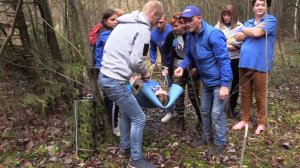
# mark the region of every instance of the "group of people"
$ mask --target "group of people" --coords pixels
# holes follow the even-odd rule
[[[114,102],[120,110],[120,155],[131,155],[130,167],[156,167],[144,158],[141,150],[144,126],[146,119],[144,112],[128,87],[128,83],[134,73],[140,74],[141,79],[146,83],[150,81],[151,76],[145,62],[150,49],[151,69],[157,69],[156,54],[158,49],[162,58],[162,66],[167,68],[168,84],[175,83],[183,87],[187,85],[189,97],[198,117],[197,127],[201,128],[201,138],[193,145],[200,146],[213,142],[213,146],[207,152],[212,155],[219,154],[226,150],[227,138],[227,128],[225,107],[229,99],[229,106],[228,110],[233,118],[238,114],[235,109],[240,89],[242,96],[241,108],[243,112],[241,121],[233,126],[234,130],[243,129],[249,122],[252,103],[252,94],[254,90],[257,107],[258,117],[258,124],[255,134],[259,135],[265,129],[266,117],[266,95],[268,74],[272,69],[277,19],[266,11],[271,4],[271,0],[252,0],[254,17],[243,24],[239,22],[236,11],[233,5],[226,5],[222,11],[219,21],[216,26],[212,26],[203,19],[201,11],[198,7],[192,5],[186,6],[183,12],[175,12],[168,23],[164,9],[160,1],[152,0],[145,4],[142,11],[135,11],[118,17],[117,13],[111,15],[103,20],[108,32],[102,32],[95,47],[96,55],[96,66],[100,67],[99,84],[105,95],[107,101]],[[175,103],[175,109],[171,108],[162,119],[163,123],[172,118],[174,109],[178,116],[179,129],[184,129],[184,93]],[[199,94],[199,86],[202,82],[201,101]]]

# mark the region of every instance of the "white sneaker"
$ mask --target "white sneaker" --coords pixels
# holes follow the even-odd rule
[[[161,120],[161,122],[166,122],[170,120],[173,116],[173,114],[171,113],[167,113]]]
[[[120,129],[119,124],[117,127],[113,128],[113,134],[119,137],[120,135]]]

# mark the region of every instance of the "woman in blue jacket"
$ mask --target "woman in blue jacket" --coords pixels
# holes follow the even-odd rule
[[[243,41],[241,52],[239,65],[240,71],[239,71],[242,96],[242,112],[243,110],[242,120],[238,124],[234,125],[233,129],[238,130],[243,128],[249,123],[250,119],[250,115],[252,103],[252,94],[255,93],[256,104],[258,116],[257,123],[257,128],[254,134],[258,135],[267,128],[265,127],[267,116],[267,83],[268,73],[272,70],[274,54],[276,35],[277,19],[273,16],[268,14],[267,10],[271,5],[271,0],[253,0],[252,2],[253,10],[255,17],[247,21],[239,34],[237,34],[235,38],[238,40]]]
[[[114,28],[115,28],[118,22],[117,21],[118,14],[116,10],[112,9],[108,9],[103,13],[102,22],[104,29],[104,31],[102,31],[97,41],[95,48],[95,66],[100,69],[103,55],[103,50],[108,37],[113,29]]]
[[[104,30],[100,35],[97,41],[95,48],[95,66],[100,69],[102,65],[101,64],[103,56],[103,52],[105,44],[111,32],[117,25],[117,17],[119,16],[117,11],[113,9],[107,9],[103,14],[102,21],[103,27],[104,25]],[[109,121],[112,121],[112,117],[114,117],[114,123],[112,123],[113,132],[116,136],[120,136],[120,133],[118,123],[118,118],[119,110],[118,106],[114,106],[114,105],[113,101],[109,100],[105,94],[104,95],[104,103],[106,112],[108,113]],[[113,109],[114,107],[114,116],[112,116]]]

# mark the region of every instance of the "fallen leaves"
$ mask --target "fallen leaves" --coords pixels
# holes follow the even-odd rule
[[[48,119],[43,119],[29,108],[25,114],[29,116],[28,118],[18,118],[18,116],[9,116],[10,120],[4,125],[0,126],[1,137],[0,146],[0,168],[9,165],[12,167],[46,167],[52,165],[60,165],[62,167],[126,167],[128,159],[118,157],[119,147],[118,149],[119,138],[116,138],[113,144],[104,144],[95,155],[85,160],[78,158],[75,153],[74,140],[75,142],[74,124],[70,117],[62,114],[58,114],[50,115]],[[153,163],[166,168],[171,167],[175,168],[188,167],[221,167],[238,168],[239,166],[241,145],[243,140],[243,131],[232,132],[232,130],[228,130],[228,143],[226,152],[220,156],[207,156],[206,152],[209,147],[209,145],[198,148],[194,148],[190,143],[195,139],[199,137],[200,133],[195,130],[195,126],[197,118],[190,103],[188,101],[185,111],[186,127],[186,131],[180,131],[177,127],[177,118],[175,117],[166,123],[161,123],[160,120],[164,113],[160,113],[158,109],[146,110],[147,122],[144,129],[143,150],[143,154]],[[297,105],[292,105],[286,97],[285,93],[293,91],[293,88],[285,89],[286,84],[278,84],[279,91],[270,89],[269,123],[270,127],[267,132],[257,137],[250,134],[248,138],[243,167],[298,167],[300,158],[298,153],[299,149],[299,137],[296,132],[299,131],[298,125],[300,116],[296,111]],[[228,122],[229,126],[236,121],[230,120]],[[255,125],[251,124],[250,130],[255,129]],[[1,156],[2,152],[10,156]],[[20,121],[22,121],[24,125],[18,125]]]
[[[29,141],[26,145],[26,149],[27,151],[31,151],[34,145],[33,141]]]

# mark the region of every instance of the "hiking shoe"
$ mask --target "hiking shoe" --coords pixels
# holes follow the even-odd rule
[[[152,164],[144,159],[145,158],[140,158],[142,159],[129,161],[129,167],[134,168],[157,168],[157,166]]]
[[[213,147],[209,148],[208,153],[208,155],[219,155],[223,153],[226,149],[226,145],[214,145]]]
[[[119,157],[127,157],[128,156],[129,157],[131,153],[131,152],[130,148],[126,149],[121,149],[120,147],[119,153]]]
[[[166,122],[170,120],[173,116],[173,114],[169,112],[161,119],[161,122]]]
[[[212,141],[205,139],[199,139],[201,140],[196,140],[192,142],[192,145],[195,147],[199,147],[205,145],[207,145],[212,142]]]

